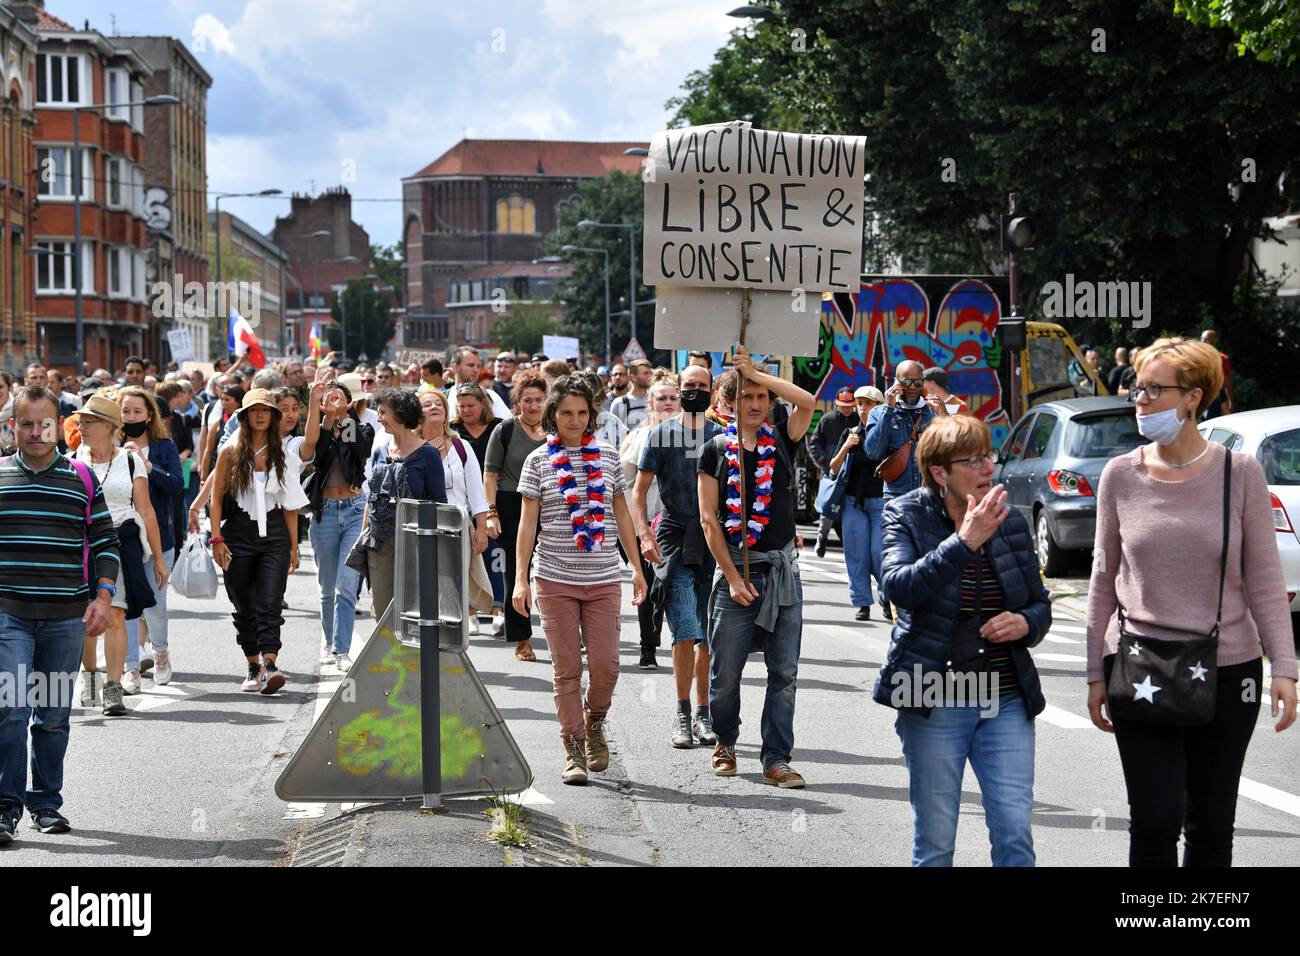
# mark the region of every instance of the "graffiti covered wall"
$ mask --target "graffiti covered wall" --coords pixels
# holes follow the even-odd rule
[[[822,412],[830,411],[839,388],[875,385],[884,391],[901,362],[914,359],[924,367],[942,367],[949,375],[949,390],[967,402],[973,414],[987,422],[993,434],[993,447],[998,448],[1010,429],[998,373],[1002,356],[996,333],[1002,307],[998,293],[981,279],[922,278],[895,278],[865,279],[857,294],[838,294],[823,300],[818,355],[794,359],[795,381],[813,393]]]

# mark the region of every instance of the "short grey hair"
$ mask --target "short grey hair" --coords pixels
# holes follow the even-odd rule
[[[263,369],[254,375],[252,381],[252,387],[272,390],[283,387],[284,383],[281,375],[273,369]]]

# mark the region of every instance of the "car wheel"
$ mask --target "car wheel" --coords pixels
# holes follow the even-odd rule
[[[1048,576],[1058,576],[1064,568],[1065,562],[1065,553],[1052,538],[1045,511],[1039,511],[1035,527],[1035,548],[1039,564],[1044,574]]]

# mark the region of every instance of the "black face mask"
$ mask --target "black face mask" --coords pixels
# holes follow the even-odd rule
[[[148,429],[148,420],[139,422],[123,424],[123,432],[127,437],[134,438],[141,437]]]
[[[704,389],[694,388],[683,390],[680,394],[681,407],[685,412],[695,414],[707,411],[711,402],[711,391]]]

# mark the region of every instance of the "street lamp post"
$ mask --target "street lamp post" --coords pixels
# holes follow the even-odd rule
[[[78,375],[83,374],[85,359],[84,326],[84,308],[81,269],[81,223],[82,165],[80,149],[79,122],[80,112],[125,107],[175,106],[180,103],[179,98],[169,94],[148,97],[141,101],[130,101],[123,103],[104,103],[73,107],[73,146],[71,159],[74,212],[73,275],[76,325],[75,330],[77,357],[76,371]]]
[[[280,195],[283,190],[272,188],[253,193],[215,193],[216,225],[215,281],[219,283],[222,278],[222,258],[221,235],[220,202],[222,198],[260,197]]]
[[[609,257],[608,250],[592,247],[587,247],[572,245],[566,245],[561,248],[566,253],[581,252],[598,253],[604,256],[605,320],[605,363],[607,367],[611,364],[611,323],[610,300]]]
[[[628,231],[629,253],[630,296],[631,300],[630,307],[631,316],[630,321],[631,339],[637,339],[637,285],[635,255],[635,228],[632,224],[616,223],[603,223],[590,220],[581,220],[577,226],[584,228],[595,228],[624,229]]]

